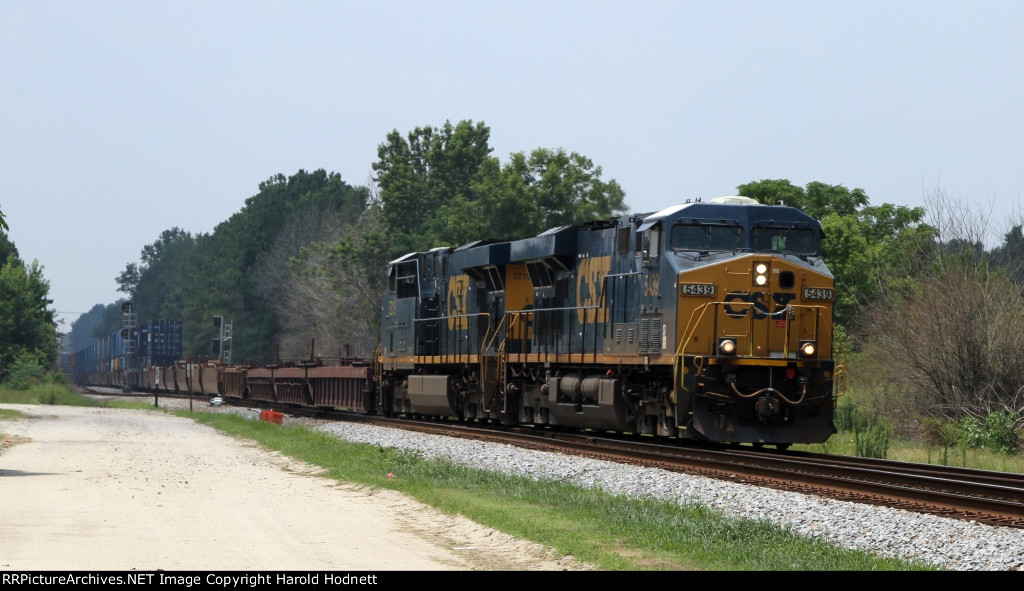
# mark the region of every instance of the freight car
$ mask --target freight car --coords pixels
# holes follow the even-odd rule
[[[159,380],[160,373],[155,368],[176,366],[182,356],[182,323],[177,321],[154,320],[139,326],[134,324],[96,340],[88,347],[72,353],[69,358],[69,370],[75,383],[87,386],[119,387],[126,389],[148,387],[154,379]]]
[[[378,415],[439,417],[544,427],[633,433],[702,441],[771,444],[783,449],[794,443],[820,443],[834,433],[833,410],[842,388],[843,366],[834,359],[841,351],[833,333],[834,278],[821,258],[822,232],[818,221],[791,207],[763,205],[743,196],[684,203],[656,212],[551,229],[535,237],[511,241],[484,241],[408,254],[387,264],[388,281],[382,304],[381,342],[375,357],[367,361],[310,359],[305,362],[246,368],[207,365],[218,394],[269,403],[346,408]]]

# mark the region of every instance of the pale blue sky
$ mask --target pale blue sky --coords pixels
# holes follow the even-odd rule
[[[603,167],[603,178],[620,182],[632,211],[652,211],[691,198],[733,194],[737,185],[756,180],[785,178],[800,186],[815,180],[865,190],[873,204],[923,205],[936,190],[983,210],[995,207],[998,222],[1018,220],[1024,185],[1024,1],[637,1],[220,1],[0,0],[0,204],[23,259],[41,262],[57,309],[68,324],[95,304],[117,299],[115,276],[166,228],[206,233],[234,214],[269,176],[323,168],[358,186],[369,179],[377,147],[389,132],[468,119],[489,125],[494,156],[506,163],[509,153],[543,147],[579,152]]]

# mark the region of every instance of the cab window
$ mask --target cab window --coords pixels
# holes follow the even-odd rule
[[[756,227],[752,234],[754,250],[758,252],[768,252],[809,256],[817,255],[819,251],[819,245],[815,234],[810,228],[800,228],[773,226]]]
[[[396,268],[397,298],[403,298],[416,297],[418,294],[417,266],[415,261],[409,261],[398,264]]]
[[[676,224],[672,229],[670,245],[673,250],[715,251],[732,251],[744,248],[742,228],[738,225],[695,223],[690,224]]]
[[[661,255],[661,225],[658,224],[643,232],[643,256],[644,260],[655,259]]]

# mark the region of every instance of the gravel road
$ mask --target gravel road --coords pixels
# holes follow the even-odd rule
[[[410,571],[463,570],[585,570],[589,567],[456,516],[442,514],[397,493],[344,484],[318,476],[316,469],[161,411],[1,404],[21,411],[29,418],[0,423],[4,435],[0,463],[0,571],[59,570],[313,570]]]

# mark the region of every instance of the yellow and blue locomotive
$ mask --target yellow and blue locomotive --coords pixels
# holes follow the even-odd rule
[[[476,243],[409,254],[390,263],[388,288],[383,300],[381,343],[375,373],[378,412],[449,417],[656,435],[719,442],[788,445],[823,442],[832,434],[837,372],[833,348],[834,279],[821,258],[822,232],[818,221],[792,207],[763,205],[744,197],[725,197],[676,205],[658,212],[553,229],[524,240]]]

